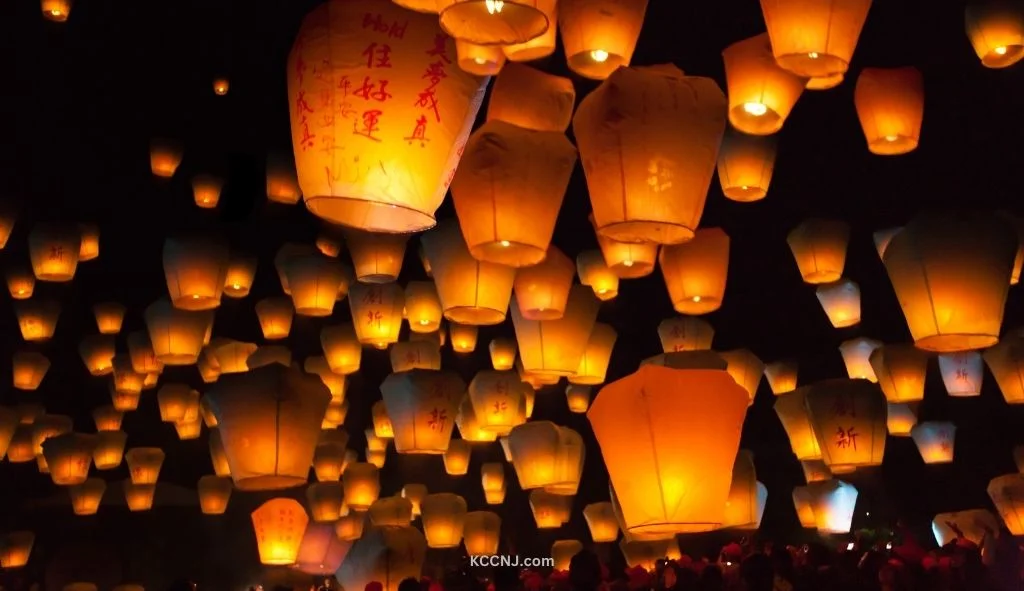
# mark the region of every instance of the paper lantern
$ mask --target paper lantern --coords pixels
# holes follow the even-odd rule
[[[388,375],[380,387],[384,402],[389,411],[394,431],[395,448],[398,453],[425,454],[444,454],[450,447],[450,440],[458,407],[465,392],[465,383],[455,373],[424,370],[414,370]]]
[[[341,517],[342,508],[345,504],[344,491],[342,484],[335,481],[311,483],[306,489],[305,495],[310,514],[314,522],[320,523],[337,521]]]
[[[41,5],[43,16],[48,20],[60,23],[67,21],[73,5],[73,0],[41,0]]]
[[[347,414],[349,405],[347,401],[337,402],[332,399],[328,406],[321,424],[321,429],[332,429],[337,428],[343,425]]]
[[[982,386],[983,374],[983,360],[981,354],[975,351],[969,352],[939,355],[937,359],[940,372],[948,394],[954,397],[970,397],[980,395]]]
[[[38,352],[20,351],[13,354],[12,365],[12,375],[14,388],[27,391],[33,391],[37,390],[51,366],[50,359]]]
[[[442,316],[442,310],[436,287],[433,282],[425,281],[409,281],[405,289],[405,315],[409,322],[410,330],[415,333],[430,333],[438,330]]]
[[[730,489],[726,503],[723,527],[744,530],[754,530],[760,526],[767,498],[767,490],[764,484],[757,481],[752,452],[745,450],[740,450],[737,455],[733,467]]]
[[[806,90],[828,90],[838,86],[845,80],[845,74],[833,74],[835,75],[806,79]]]
[[[371,524],[376,527],[404,527],[409,525],[413,518],[412,511],[412,505],[410,501],[400,496],[394,496],[377,499],[371,506],[368,511]]]
[[[355,2],[336,0],[312,10],[304,19],[288,60],[289,95],[293,141],[299,180],[308,210],[329,222],[373,232],[410,233],[428,229],[435,224],[434,213],[443,200],[483,97],[487,81],[463,72],[452,63],[456,55],[453,41],[442,34],[436,16],[409,12],[386,0],[362,0]],[[312,64],[335,63],[331,77],[313,76]],[[352,22],[365,22],[367,26],[351,27]],[[324,119],[323,112],[338,115]]]
[[[669,540],[665,539],[655,540],[644,540],[630,539],[625,537],[618,543],[628,568],[641,569],[648,571],[656,570],[658,561],[664,559],[668,552]]]
[[[170,299],[175,307],[182,310],[195,311],[216,309],[220,304],[220,299],[224,289],[226,274],[230,259],[227,244],[220,239],[194,238],[168,239],[164,242],[163,254],[163,266]]]
[[[576,270],[574,263],[556,247],[551,245],[544,260],[536,265],[520,269],[515,275],[514,288],[517,307],[527,320],[557,320],[563,316]]]
[[[489,343],[488,348],[491,360],[492,366],[496,371],[505,371],[513,368],[517,353],[517,345],[514,340],[505,338],[496,338]]]
[[[337,258],[341,252],[342,246],[340,242],[331,236],[324,234],[322,234],[317,237],[315,245],[318,251],[325,256],[332,258]]]
[[[565,390],[569,411],[576,413],[585,413],[589,408],[591,396],[591,387],[589,386],[570,384]]]
[[[362,536],[354,542],[348,556],[335,576],[342,589],[363,589],[372,582],[380,583],[383,591],[396,591],[400,582],[409,578],[417,579],[422,572],[426,551],[426,542],[424,536],[415,527],[408,526],[397,528],[367,527]]]
[[[88,478],[81,483],[69,487],[69,495],[71,499],[72,508],[75,515],[84,516],[95,515],[98,511],[106,489],[106,482],[99,478]]]
[[[489,76],[497,74],[502,68],[505,63],[506,59],[501,46],[476,44],[456,38],[455,43],[457,65],[462,71],[479,76]]]
[[[583,510],[583,514],[593,541],[597,543],[613,542],[617,539],[619,531],[619,525],[614,513],[614,510],[611,502],[599,502],[588,504]]]
[[[98,227],[94,224],[80,224],[79,229],[80,237],[79,262],[86,262],[98,258],[100,249],[99,242],[100,239]]]
[[[386,404],[382,401],[377,401],[371,408],[372,429],[376,437],[382,439],[394,439],[394,429],[387,410]]]
[[[159,448],[149,447],[130,448],[124,455],[125,460],[128,464],[132,483],[142,485],[153,484],[157,482],[160,471],[165,458],[165,453]]]
[[[850,531],[852,520],[856,506],[858,491],[853,485],[840,480],[833,479],[824,481],[809,483],[806,487],[815,520],[815,526],[819,534],[844,534]]]
[[[453,351],[460,354],[472,353],[476,347],[478,335],[478,327],[474,325],[465,325],[452,322],[449,326],[449,336]]]
[[[95,445],[95,436],[77,433],[66,433],[61,435],[47,438],[43,443],[42,450],[53,483],[59,486],[71,486],[81,484],[86,481],[92,462]]]
[[[486,462],[481,467],[481,473],[482,489],[488,498],[488,504],[499,504],[490,502],[490,493],[500,493],[503,498],[506,488],[504,465],[499,462]]]
[[[294,162],[291,155],[286,156],[277,154],[270,154],[267,159],[266,170],[266,191],[268,200],[287,205],[294,205],[302,196],[298,181]]]
[[[576,161],[576,149],[562,131],[535,131],[498,120],[489,120],[470,137],[451,187],[452,194],[461,230],[470,253],[477,260],[513,267],[528,267],[541,262],[546,255],[565,192]]]
[[[918,145],[924,113],[924,88],[923,77],[918,69],[911,67],[897,68],[864,68],[858,76],[854,97],[855,104],[860,122],[868,144],[869,152],[880,155],[899,155],[913,151]]]
[[[23,567],[27,565],[34,545],[35,535],[32,531],[15,531],[6,534],[0,540],[0,567],[7,569],[14,569]]]
[[[434,342],[420,340],[395,343],[389,350],[389,355],[391,362],[392,371],[396,373],[408,371],[415,369],[436,370],[441,370],[441,356],[438,344]]]
[[[968,3],[965,13],[965,24],[968,37],[983,66],[990,68],[1004,68],[1014,64],[1024,57],[1024,11],[1012,3],[993,1],[973,1]]]
[[[183,148],[179,143],[173,140],[165,139],[153,139],[150,144],[150,162],[152,173],[156,176],[162,178],[169,178],[173,176],[178,168],[183,158]]]
[[[463,440],[473,443],[484,443],[496,441],[498,436],[498,432],[484,429],[478,419],[470,398],[467,396],[462,401],[457,411],[455,419],[455,423]]]
[[[528,372],[549,376],[569,376],[576,372],[587,346],[587,342],[595,324],[599,303],[586,287],[574,284],[570,291],[563,316],[556,320],[531,320],[524,317],[517,302],[512,302],[511,313],[523,367]]]
[[[343,441],[321,441],[316,448],[313,461],[313,466],[317,480],[321,482],[338,482],[346,466],[346,448],[348,437],[343,431],[329,430],[324,433],[339,433],[344,434]]]
[[[608,78],[621,66],[629,67],[642,27],[647,6],[647,0],[639,0],[635,2],[623,2],[615,0],[564,0],[558,4],[558,24],[569,67],[575,73],[586,78],[601,80]]]
[[[463,542],[468,555],[492,555],[497,552],[500,539],[501,519],[498,514],[488,511],[475,511],[466,513],[464,520]]]
[[[575,495],[578,487],[585,455],[585,450],[582,439],[576,431],[547,421],[535,421],[516,426],[509,434],[509,446],[520,487],[524,490],[542,488],[550,493],[558,495]]]
[[[443,221],[436,229],[423,235],[421,241],[427,256],[431,261],[439,298],[442,304],[445,318],[454,322],[477,325],[490,325],[502,323],[506,316],[516,270],[510,267],[477,260],[471,254],[457,224]]]
[[[726,362],[726,372],[748,393],[750,405],[754,401],[762,376],[767,372],[764,363],[750,351],[746,349],[738,349],[730,351],[718,353],[718,356]]]
[[[208,349],[216,360],[222,374],[243,373],[249,370],[247,360],[259,347],[254,343],[247,343],[230,339],[219,338],[212,341]]]
[[[508,371],[501,372],[488,370],[482,370],[475,375],[468,388],[469,398],[476,419],[475,423],[481,430],[499,435],[506,435],[516,426],[525,422],[525,387],[514,372]]]
[[[344,270],[341,264],[336,260],[317,253],[307,255],[289,257],[284,267],[295,312],[301,316],[324,317],[331,315],[340,287],[344,280]]]
[[[30,424],[20,424],[16,428],[12,436],[6,451],[7,460],[11,463],[24,463],[32,461],[36,458],[34,450],[33,441],[34,427]]]
[[[150,336],[147,331],[134,331],[128,334],[127,341],[127,345],[133,371],[140,374],[159,373],[163,371],[164,365],[157,357]]]
[[[557,43],[557,0],[536,0],[533,4],[537,9],[542,11],[548,19],[549,25],[543,33],[525,42],[498,46],[509,61],[522,62],[537,60],[550,56],[555,50]]]
[[[130,512],[142,512],[151,510],[154,502],[156,488],[155,484],[134,484],[130,480],[126,480],[122,483],[125,497],[125,500]]]
[[[193,405],[198,411],[199,393],[188,386],[183,384],[164,384],[157,393],[157,398],[161,421],[174,423],[185,419],[186,411]]]
[[[258,260],[254,257],[241,257],[235,256],[229,260],[224,280],[223,295],[233,298],[242,298],[248,295],[254,279]]]
[[[845,222],[833,220],[811,219],[805,221],[791,231],[786,238],[805,283],[814,284],[825,284],[841,280],[845,265],[846,253],[849,236],[849,226]]]
[[[580,253],[577,257],[576,265],[581,284],[590,287],[599,300],[607,301],[617,297],[620,280],[618,276],[607,264],[600,250],[589,250]]]
[[[213,88],[215,95],[220,96],[224,96],[228,93],[230,86],[228,79],[224,78],[216,78],[213,82]]]
[[[97,470],[108,470],[116,468],[120,466],[125,453],[125,447],[127,440],[127,434],[119,430],[110,430],[97,433],[93,453],[93,463]]]
[[[80,258],[81,234],[77,226],[45,225],[40,224],[33,227],[29,235],[29,247],[31,263],[35,278],[40,281],[53,282],[67,282],[73,279]]]
[[[19,425],[19,419],[17,413],[4,407],[0,407],[0,459],[5,455]]]
[[[553,569],[557,571],[568,571],[572,558],[577,554],[584,550],[583,544],[577,540],[557,540],[552,544],[551,551],[551,555],[553,563]]]
[[[113,388],[115,393],[122,394],[137,395],[141,393],[145,376],[146,375],[135,372],[129,355],[123,354],[113,356],[112,360]]]
[[[330,401],[330,393],[320,380],[293,368],[275,364],[258,368],[245,373],[224,376],[205,396],[217,421],[235,486],[241,490],[277,490],[300,485],[306,481],[316,447],[320,424]]]
[[[587,345],[576,372],[568,377],[568,381],[573,384],[590,385],[602,384],[605,380],[614,345],[618,335],[612,326],[601,323],[595,323],[587,343]]]
[[[655,243],[627,243],[614,240],[597,232],[595,227],[596,236],[605,267],[620,279],[645,277],[653,271],[658,256],[659,245]],[[589,218],[592,224],[594,220],[592,214]]]
[[[834,379],[824,381],[805,387],[807,413],[821,452],[821,457],[833,473],[849,472],[859,467],[881,465],[885,449],[887,408],[884,395],[878,385],[865,380]]]
[[[649,68],[623,68],[613,72],[603,84],[583,99],[574,118],[573,127],[590,194],[595,226],[600,234],[624,242],[653,242],[661,244],[678,244],[692,239],[701,217],[726,122],[726,99],[720,88],[711,79],[685,76],[673,65]],[[606,124],[610,119],[618,122],[613,127]],[[562,4],[562,18],[569,18]]]
[[[219,201],[223,185],[223,180],[215,176],[206,174],[194,177],[192,183],[194,201],[199,208],[210,209],[216,208]]]
[[[232,481],[229,477],[206,475],[198,479],[197,490],[201,511],[205,515],[221,515],[225,513],[228,505],[233,487]]]
[[[1024,336],[1014,333],[1007,335],[996,345],[986,350],[983,354],[983,358],[996,380],[1004,399],[1010,404],[1017,404],[1024,403]]]
[[[361,282],[374,284],[389,283],[397,280],[402,268],[408,236],[397,234],[390,234],[372,233],[355,230],[348,230],[345,234],[345,241],[348,246],[354,267],[356,279]]]
[[[1024,474],[1009,474],[994,478],[988,485],[988,493],[999,514],[1011,535],[1016,536],[1024,535]]]
[[[274,498],[262,504],[250,514],[257,541],[261,565],[290,565],[296,562],[300,543],[309,522],[306,512],[298,501],[288,498]]]
[[[115,302],[105,302],[94,305],[93,310],[99,333],[105,335],[109,335],[118,334],[121,330],[126,310],[124,306]]]
[[[358,511],[366,511],[379,498],[380,490],[379,469],[372,464],[364,462],[349,463],[345,470],[342,479],[344,486],[344,495],[345,501],[351,510]]]
[[[928,358],[925,353],[911,345],[897,345],[884,345],[874,350],[869,357],[870,362],[879,383],[888,400],[895,403],[921,401],[924,397],[924,391]]]
[[[775,141],[771,138],[748,135],[730,131],[724,137],[719,154],[718,173],[724,195],[731,200],[739,202],[751,202],[763,199],[767,194],[773,173],[776,151]]]
[[[827,465],[821,459],[816,460],[803,460],[800,462],[804,476],[805,482],[809,483],[832,479],[832,474]]]
[[[352,541],[357,540],[362,536],[367,519],[366,512],[356,512],[352,511],[338,520],[335,525],[335,534],[338,539],[344,541]]]
[[[792,498],[799,522],[801,527],[811,529],[816,528],[816,520],[811,500],[810,493],[806,486],[796,486],[792,492]]]
[[[326,326],[321,329],[321,344],[324,351],[326,360],[332,372],[344,375],[352,374],[359,370],[361,362],[361,349],[360,342],[356,336],[356,329],[352,323],[331,326]],[[383,320],[383,311],[380,316]],[[355,319],[359,321],[364,319]]]
[[[462,540],[468,516],[466,502],[461,496],[450,493],[427,494],[421,500],[423,528],[428,547],[433,548],[453,548],[458,546]]]
[[[110,389],[111,400],[114,408],[122,412],[129,412],[137,410],[140,401],[141,395],[140,391],[132,390],[123,390],[119,391],[112,383]]]
[[[915,424],[909,434],[914,441],[923,459],[925,464],[941,464],[954,462],[954,446],[956,427],[952,422],[929,421]]]
[[[58,302],[51,300],[44,300],[35,299],[14,302],[15,313],[18,320],[19,329],[23,339],[28,342],[45,342],[53,337],[61,309]]]
[[[306,575],[329,576],[338,570],[350,551],[352,543],[337,538],[334,524],[309,524],[304,533],[298,552],[294,569]]]
[[[851,280],[844,278],[832,283],[818,285],[816,292],[817,297],[830,322],[834,328],[848,328],[860,324],[861,314],[860,290],[858,285]]]
[[[997,342],[1012,270],[1017,251],[1017,238],[1015,230],[995,215],[969,215],[938,214],[918,217],[894,236],[885,252],[884,263],[917,347],[929,351],[944,353],[965,351],[989,347]]]
[[[775,398],[774,409],[787,434],[793,452],[799,460],[814,460],[821,459],[822,455],[820,446],[811,424],[806,404],[806,398],[809,391],[808,387],[802,387],[779,395]]]
[[[973,509],[969,510],[937,514],[932,522],[932,531],[939,546],[942,547],[962,539],[972,542],[978,547],[982,547],[989,532],[996,532],[1000,530],[999,520],[987,509]]]
[[[395,283],[377,285],[357,284],[352,286],[349,301],[356,337],[360,343],[374,346],[379,349],[384,349],[389,345],[398,341],[403,318],[404,292],[401,286]]]
[[[887,403],[887,430],[890,435],[898,437],[906,437],[911,435],[911,431],[917,422],[917,417],[912,403]]]
[[[762,11],[775,58],[779,66],[804,78],[833,76],[847,71],[868,12],[872,4],[872,0],[853,0],[838,7],[832,3],[810,2],[803,0],[761,0]]]
[[[537,529],[556,529],[568,522],[571,510],[572,497],[554,494],[541,489],[534,489],[529,496],[529,502]]]
[[[290,298],[274,297],[261,300],[254,306],[265,340],[276,340],[286,338],[289,334],[292,326],[294,315],[294,309]]]
[[[872,238],[879,257],[884,263],[884,256],[889,244],[894,236],[902,230],[902,227],[897,227],[874,232]]]
[[[12,299],[19,300],[25,300],[31,298],[34,292],[35,282],[35,276],[30,272],[19,268],[7,270],[6,281]]]
[[[866,379],[872,382],[878,382],[875,371],[870,361],[872,353],[883,345],[878,340],[862,337],[858,337],[843,342],[839,347],[848,375],[852,379]]]
[[[558,384],[562,376],[554,375],[543,375],[526,371],[523,367],[521,356],[515,363],[515,368],[521,380],[535,390],[545,386]]]
[[[448,448],[443,455],[443,461],[446,473],[451,476],[461,476],[467,474],[471,453],[471,449],[469,443],[463,439],[451,439]]]
[[[757,136],[774,134],[780,130],[804,90],[805,79],[780,67],[775,60],[768,34],[762,34],[732,44],[722,52],[729,100],[729,121],[738,131]],[[774,143],[733,136],[738,143],[736,148],[723,147],[723,153],[735,149],[745,156],[734,163],[747,162],[738,169],[744,172],[737,178],[750,179],[759,184],[730,182],[728,187],[736,193],[736,197],[730,196],[720,160],[719,171],[726,197],[740,201],[753,201],[763,198],[771,177],[775,151]],[[744,183],[751,189],[741,188]]]
[[[550,26],[554,26],[542,8],[540,0],[507,0],[503,2],[490,0],[438,0],[438,9],[441,27],[454,38],[484,45],[506,45],[526,42],[544,33]]]
[[[549,74],[525,65],[513,63],[507,65],[495,79],[487,107],[487,121],[502,121],[527,130],[557,132],[564,133],[570,124],[576,95],[571,79]],[[562,196],[558,195],[559,204]]]
[[[72,432],[73,428],[73,422],[70,417],[63,415],[44,414],[38,417],[33,424],[32,435],[32,448],[33,454],[37,459],[43,455],[43,450],[42,445],[47,439]],[[40,466],[45,467],[45,458]],[[41,471],[46,474],[46,469]]]
[[[724,296],[728,271],[730,244],[729,236],[719,228],[703,228],[696,231],[691,240],[682,244],[668,245],[662,248],[659,257],[659,265],[675,310],[681,314],[700,315],[712,312],[720,308]]]

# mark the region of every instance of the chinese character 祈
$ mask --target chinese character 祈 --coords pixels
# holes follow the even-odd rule
[[[856,417],[856,408],[852,401],[849,397],[840,394],[836,396],[832,409],[832,414],[837,417],[842,416],[847,416]]]
[[[836,447],[841,449],[848,448],[852,448],[855,452],[857,449],[856,441],[859,434],[856,432],[854,426],[844,430],[842,427],[838,427],[836,435]]]

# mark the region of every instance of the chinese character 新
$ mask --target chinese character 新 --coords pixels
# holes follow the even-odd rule
[[[857,449],[857,438],[859,434],[856,432],[854,426],[844,430],[842,427],[838,427],[836,435],[836,447],[841,449],[852,448],[855,452]]]

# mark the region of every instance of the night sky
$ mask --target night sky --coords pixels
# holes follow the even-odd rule
[[[44,402],[49,412],[74,415],[77,430],[93,432],[91,409],[109,403],[108,378],[90,378],[77,352],[81,337],[96,332],[91,305],[110,299],[129,307],[122,336],[143,328],[142,309],[167,292],[160,260],[164,237],[197,230],[222,233],[234,248],[260,257],[252,295],[240,300],[224,298],[216,316],[214,335],[262,343],[253,303],[281,292],[272,257],[284,242],[312,243],[325,226],[303,208],[266,202],[266,154],[291,151],[285,69],[286,56],[303,17],[317,0],[178,0],[171,2],[80,0],[64,25],[43,20],[37,1],[0,2],[0,196],[19,210],[17,225],[0,258],[0,267],[28,266],[27,233],[37,221],[95,222],[101,230],[100,259],[80,264],[73,284],[37,284],[37,296],[58,298],[63,307],[54,340],[39,346],[53,366],[37,393],[11,390],[10,355],[23,346],[9,297],[0,302],[0,403]],[[722,227],[732,239],[728,286],[722,308],[706,317],[716,329],[714,349],[748,348],[766,362],[792,358],[800,362],[800,385],[847,375],[837,347],[844,340],[863,335],[888,343],[910,341],[909,332],[870,235],[876,230],[904,224],[918,211],[942,208],[1004,209],[1024,215],[1020,203],[1020,97],[1024,91],[1023,65],[996,71],[981,66],[965,35],[962,1],[903,0],[874,2],[845,82],[834,90],[804,93],[781,133],[774,177],[767,199],[749,205],[725,200],[715,176],[700,227]],[[898,516],[925,528],[936,512],[991,506],[985,490],[990,478],[1014,471],[1011,447],[1022,442],[1023,409],[1006,405],[990,374],[980,398],[949,399],[932,360],[920,420],[955,420],[957,427],[955,464],[925,467],[910,438],[889,439],[884,466],[843,477],[860,487],[863,505],[854,525],[891,525]],[[765,31],[758,1],[686,2],[651,0],[633,65],[673,63],[689,74],[713,77],[725,88],[721,52],[729,44]],[[926,108],[920,148],[902,157],[870,155],[853,106],[854,80],[862,67],[917,66],[925,76]],[[863,323],[851,329],[832,329],[810,286],[803,283],[785,240],[788,231],[808,217],[840,218],[852,226],[845,275],[861,286]],[[590,502],[607,500],[607,478],[585,416],[567,411],[563,383],[539,392],[534,418],[552,420],[583,433],[589,453],[570,525],[537,537],[525,498],[508,469],[509,499],[501,509],[507,537],[542,554],[556,537],[590,540],[580,510]],[[804,479],[772,407],[773,397],[764,379],[744,426],[742,447],[755,451],[758,476],[770,491],[760,536],[803,540],[789,492]],[[661,352],[655,327],[674,313],[659,271],[643,279],[622,281],[618,298],[602,305],[599,320],[613,325],[619,334],[607,381],[632,373],[642,359]],[[160,423],[153,389],[124,423],[130,446],[157,445],[168,450],[160,480],[192,487],[201,475],[212,473],[206,439],[178,442],[172,425]],[[478,444],[470,474],[457,480],[444,474],[440,457],[397,456],[392,448],[382,475],[382,494],[395,494],[405,482],[424,482],[434,492],[460,492],[474,509],[484,509],[478,464],[503,458],[499,444]],[[18,511],[23,502],[55,493],[55,486],[31,464],[0,464],[0,529],[32,526]],[[386,352],[365,349],[362,370],[348,381],[350,447],[360,451],[379,383],[391,369]],[[576,167],[552,242],[571,257],[598,246],[587,217],[591,208],[581,166]],[[348,303],[340,302],[331,320],[297,317],[288,343],[297,361],[320,353],[319,329],[349,317]],[[511,318],[499,327],[482,327],[476,353],[458,357],[446,346],[443,363],[469,381],[477,370],[490,368],[486,345],[494,336],[513,336]],[[149,169],[149,142],[154,137],[174,138],[185,145],[185,159],[172,180],[156,179]],[[219,208],[210,212],[194,206],[190,179],[203,172],[227,179]],[[570,74],[560,51],[533,66],[573,79],[580,99],[597,84]],[[1003,330],[1019,326],[1024,310],[1018,286],[1010,291]],[[400,281],[426,279],[412,239]],[[195,367],[166,368],[162,381],[189,381],[203,391]],[[216,75],[230,78],[230,94],[215,97],[211,84]],[[446,199],[438,219],[455,217]],[[127,478],[125,467],[103,477]]]

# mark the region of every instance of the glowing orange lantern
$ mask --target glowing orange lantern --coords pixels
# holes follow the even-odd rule
[[[432,454],[442,454],[448,450],[455,417],[465,391],[465,383],[454,373],[423,370],[412,370],[406,372],[391,374],[385,379],[380,388],[385,404],[388,408],[394,433],[395,446],[397,453]]]
[[[97,432],[112,431],[116,431],[120,429],[123,418],[123,414],[109,405],[105,405],[97,408],[93,410],[92,414]]]
[[[869,338],[860,337],[843,342],[839,347],[849,377],[853,379],[866,379],[873,382],[877,382],[876,374],[870,362],[870,357],[875,350],[882,346],[881,342]]]
[[[811,424],[806,405],[806,397],[809,390],[805,386],[780,395],[775,398],[774,409],[787,434],[793,452],[798,460],[817,460],[822,458],[821,448]]]
[[[803,92],[806,79],[780,67],[772,53],[772,47],[768,34],[762,34],[731,44],[722,53],[725,69],[729,103],[729,121],[735,128],[744,133],[754,135],[770,135],[779,131]],[[750,147],[757,160],[763,160],[766,148],[771,150],[771,160],[774,160],[774,145],[745,142],[741,145]],[[763,197],[756,197],[760,190],[746,191],[740,189],[738,201],[752,201]],[[772,173],[769,167],[763,186],[757,188],[766,190]],[[723,189],[726,184],[723,178]]]
[[[910,436],[912,430],[917,422],[917,418],[913,403],[888,403],[887,408],[887,430],[890,435],[897,437],[905,437]]]
[[[350,323],[333,326],[325,326],[321,331],[321,344],[324,351],[326,360],[332,372],[344,375],[352,374],[359,370],[361,363],[361,348],[354,325]],[[369,294],[376,288],[368,288]]]
[[[1004,68],[1014,64],[1024,57],[1024,11],[1011,2],[969,2],[965,12],[966,31],[974,50],[984,66],[990,68]]]
[[[714,334],[714,328],[705,320],[690,316],[679,316],[664,320],[658,325],[658,334],[664,353],[687,351],[710,350]]]
[[[380,480],[378,467],[370,463],[364,462],[354,462],[347,465],[342,477],[345,501],[351,510],[358,511],[367,511],[380,496]]]
[[[228,93],[230,85],[228,79],[224,78],[216,78],[213,82],[213,88],[215,95],[220,96],[224,96]]]
[[[591,396],[591,387],[582,385],[570,384],[565,390],[567,399],[568,407],[571,412],[578,413],[585,413],[589,407]]]
[[[216,207],[219,201],[224,182],[220,178],[210,175],[199,175],[194,177],[192,182],[194,201],[198,207],[206,209],[212,209]]]
[[[466,513],[464,520],[463,542],[468,554],[490,555],[497,552],[500,539],[501,519],[498,514],[488,511],[475,511]]]
[[[119,430],[97,432],[93,458],[93,463],[98,470],[107,470],[116,468],[120,466],[123,460],[125,447],[127,440],[127,434]]]
[[[355,269],[355,275],[358,281],[375,284],[392,282],[396,280],[401,271],[405,253],[408,236],[399,234],[382,234],[350,230],[345,233],[345,238]]]
[[[251,514],[252,521],[256,536],[261,564],[272,565],[290,565],[295,563],[301,541],[309,522],[308,516],[300,503],[291,498],[274,498],[264,503]]]
[[[971,397],[980,395],[982,386],[983,374],[983,360],[981,354],[975,351],[942,355],[938,355],[938,364],[941,375],[948,394],[953,397]]]
[[[478,76],[489,76],[497,74],[502,68],[505,63],[506,59],[501,46],[489,45],[482,45],[455,39],[456,57],[459,68],[463,71]]]
[[[180,144],[176,141],[165,139],[153,139],[150,145],[150,158],[151,170],[155,176],[163,178],[169,178],[173,176],[181,163],[183,156],[183,150]]]
[[[762,377],[765,373],[765,365],[759,358],[747,349],[738,349],[730,351],[718,353],[719,357],[726,362],[726,372],[748,393],[750,405],[753,402]]]
[[[290,257],[284,267],[295,312],[301,316],[322,317],[331,316],[340,287],[345,281],[345,269],[338,261],[317,252],[308,255]]]
[[[465,439],[451,439],[448,448],[443,455],[443,461],[446,473],[451,476],[461,476],[467,474],[471,452],[470,444]]]
[[[565,310],[576,269],[571,260],[556,247],[552,246],[548,250],[545,259],[536,265],[520,269],[515,275],[514,288],[517,307],[525,318],[531,320],[555,320],[561,318]]]
[[[859,74],[854,94],[856,108],[870,151],[880,155],[898,155],[913,151],[918,145],[924,110],[924,88],[922,74],[915,67],[886,69],[880,68],[865,68]]]
[[[492,87],[487,110],[487,121],[498,120],[529,130],[565,132],[571,121],[576,95],[572,82],[567,78],[551,75],[525,65],[513,63],[506,66],[496,78]]]
[[[607,79],[620,67],[629,66],[642,27],[647,6],[647,0],[625,3],[612,0],[564,0],[558,3],[558,23],[569,68],[583,77],[599,80]]]
[[[833,283],[817,285],[816,295],[832,326],[836,328],[847,328],[860,324],[861,313],[860,289],[856,283],[848,279],[841,279]]]
[[[1024,403],[1024,336],[1015,333],[1006,336],[996,345],[986,350],[983,354],[983,359],[995,378],[1005,400],[1010,404],[1017,404]]]
[[[73,511],[75,515],[83,516],[94,515],[97,513],[106,489],[106,482],[99,478],[89,478],[80,484],[69,487],[69,495],[71,499]]]
[[[92,462],[95,445],[95,436],[77,433],[67,433],[47,438],[42,445],[43,454],[53,483],[59,486],[71,486],[81,484],[86,481]]]
[[[419,340],[395,343],[390,349],[389,355],[393,372],[403,372],[415,369],[441,370],[441,363],[440,346],[435,342]]]
[[[197,485],[197,491],[202,513],[206,515],[221,515],[225,513],[229,502],[233,486],[230,478],[212,475],[205,475],[200,478]]]
[[[160,471],[166,455],[160,448],[150,447],[130,448],[124,455],[125,460],[128,464],[132,483],[142,485],[153,484],[157,482]]]
[[[575,495],[578,488],[585,454],[585,450],[582,439],[576,431],[547,421],[533,421],[516,426],[509,434],[509,446],[520,487],[524,490],[542,488],[549,493],[557,495]]]
[[[820,78],[845,73],[851,60],[872,0],[849,0],[841,6],[830,3],[805,2],[801,0],[761,0],[762,11],[776,61],[782,67],[800,76]]]
[[[1011,535],[1016,536],[1024,535],[1024,474],[1009,474],[994,478],[990,483],[987,490],[990,497]]]
[[[506,45],[526,42],[544,33],[550,26],[554,26],[545,13],[538,5],[538,0],[507,0],[503,2],[472,0],[439,0],[437,5],[442,28],[454,38],[484,45]]]
[[[12,299],[19,300],[25,300],[31,298],[34,292],[35,278],[32,273],[20,268],[16,268],[8,270],[6,277],[7,286]]]
[[[806,403],[807,413],[821,452],[821,457],[833,473],[848,472],[860,467],[881,465],[885,451],[887,407],[885,397],[878,385],[865,380],[834,379],[820,382],[806,387]]]
[[[787,240],[804,281],[810,284],[823,284],[836,282],[841,279],[845,267],[846,253],[849,236],[849,226],[845,222],[832,220],[810,219],[802,223],[789,233]]]
[[[604,383],[617,335],[616,331],[609,325],[601,323],[595,323],[576,372],[568,377],[568,381],[573,384],[590,385]]]
[[[720,228],[704,228],[697,231],[691,240],[685,243],[663,247],[659,255],[659,262],[669,295],[677,313],[697,315],[713,312],[721,306],[725,291],[728,268],[730,241],[728,236]]]
[[[910,435],[917,447],[925,464],[939,464],[952,463],[954,458],[954,447],[956,427],[952,422],[928,421],[915,424],[910,431]]]
[[[7,569],[14,569],[23,567],[28,564],[34,544],[35,538],[35,534],[30,531],[15,531],[7,534],[0,538],[0,567]]]
[[[442,316],[442,310],[435,283],[427,281],[410,281],[405,287],[405,315],[409,322],[410,330],[415,333],[430,333],[438,330]]]
[[[569,376],[576,372],[587,346],[587,342],[596,321],[599,303],[588,288],[575,284],[571,289],[564,313],[558,320],[531,320],[524,317],[517,302],[512,302],[511,311],[522,364],[526,371],[547,376]]]
[[[767,194],[773,173],[776,149],[774,139],[732,132],[728,132],[723,140],[719,153],[718,174],[724,195],[731,200],[741,202],[753,202],[764,198]]]
[[[163,264],[169,295],[175,307],[184,310],[194,311],[214,309],[220,305],[220,299],[223,292],[229,259],[227,244],[221,240],[192,238],[194,239],[169,239],[165,241],[163,252]]]
[[[35,352],[21,351],[13,354],[12,367],[13,386],[18,390],[35,391],[39,387],[51,365],[49,359],[40,353]]]
[[[404,292],[401,286],[395,283],[373,285],[360,283],[352,286],[349,301],[356,337],[360,343],[372,345],[379,349],[385,349],[388,345],[397,342],[402,323],[404,304]]]

